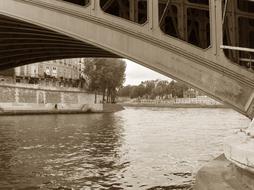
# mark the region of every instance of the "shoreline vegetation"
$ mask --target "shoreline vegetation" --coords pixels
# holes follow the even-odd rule
[[[118,94],[117,103],[123,106],[136,107],[158,107],[179,108],[229,108],[229,106],[223,104],[207,96],[201,92],[189,87],[183,83],[172,80],[173,81],[161,80],[155,80],[143,81],[138,85],[128,85],[123,87],[119,89]]]

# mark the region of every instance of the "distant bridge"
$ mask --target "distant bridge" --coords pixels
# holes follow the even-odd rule
[[[254,117],[254,36],[254,2],[250,0],[221,0],[126,0],[21,0],[0,0],[0,70],[36,62],[63,58],[86,57],[104,57],[127,58],[170,77],[187,83],[220,101],[229,105],[236,110],[250,118]]]

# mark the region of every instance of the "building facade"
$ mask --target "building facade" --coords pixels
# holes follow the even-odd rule
[[[35,84],[60,87],[71,87],[86,88],[87,84],[86,83],[86,78],[83,72],[85,65],[85,58],[75,58],[73,59],[66,59],[49,61],[37,63],[26,65],[19,67],[13,69],[13,71],[9,71],[8,74],[2,75],[1,79],[0,81],[10,83],[8,82],[17,83],[22,83]],[[14,76],[12,81],[6,77]]]

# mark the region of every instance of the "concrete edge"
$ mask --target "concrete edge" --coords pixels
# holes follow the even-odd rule
[[[225,155],[220,155],[220,156],[210,162],[201,168],[198,172],[196,176],[196,181],[194,186],[194,190],[252,190],[254,189],[253,178],[254,180],[254,175],[242,169],[238,168],[232,163],[228,160],[226,159]]]
[[[225,138],[224,147],[224,152],[227,159],[239,167],[250,172],[254,173],[254,139],[243,132],[239,132],[229,137]]]

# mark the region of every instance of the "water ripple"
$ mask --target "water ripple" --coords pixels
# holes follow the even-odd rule
[[[95,189],[130,190],[134,189],[149,190],[190,190],[194,182],[195,173],[204,164],[222,153],[222,146],[223,138],[237,128],[247,125],[249,121],[231,110],[217,109],[179,109],[157,108],[127,108],[126,110],[113,114],[64,115],[36,116],[1,116],[0,123],[0,189],[7,190],[34,190],[38,189],[47,190],[78,190]]]

